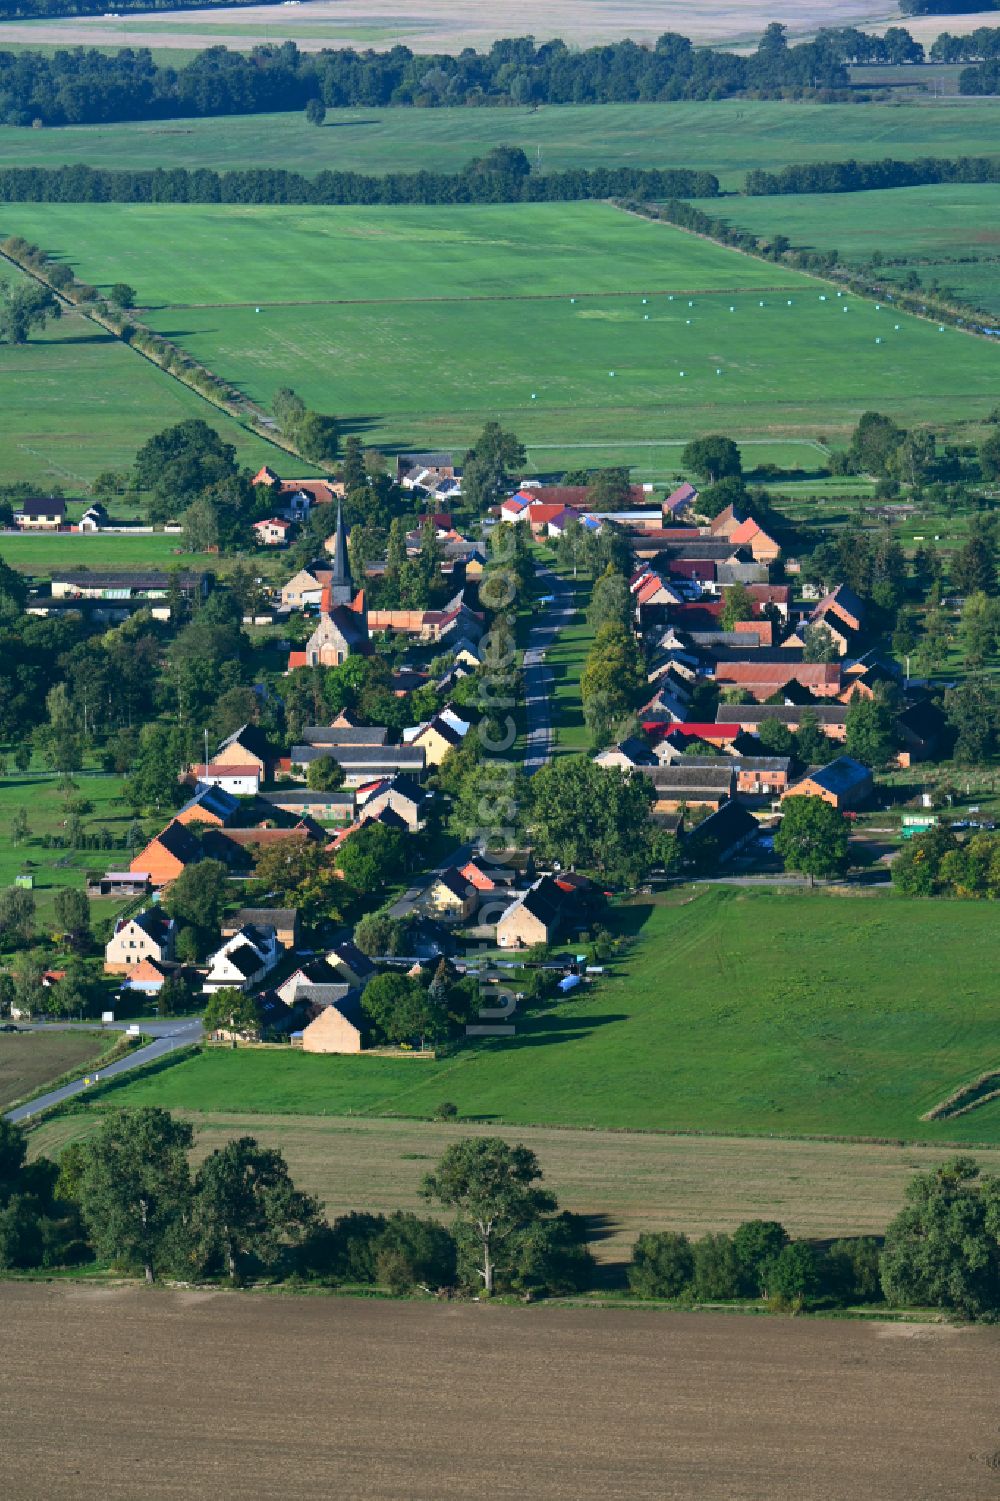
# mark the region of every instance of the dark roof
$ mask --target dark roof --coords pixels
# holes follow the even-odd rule
[[[183,814],[195,808],[214,814],[225,821],[234,816],[240,806],[238,799],[224,790],[213,785],[205,785],[198,790],[180,810]]]
[[[652,766],[657,764],[648,743],[637,736],[628,736],[610,749],[621,753],[635,766]]]
[[[354,793],[350,791],[341,791],[320,792],[292,787],[284,791],[259,794],[259,799],[276,807],[309,808],[332,804],[341,804],[349,808],[354,804]]]
[[[304,764],[326,755],[330,756],[346,769],[355,768],[371,769],[374,775],[383,770],[392,771],[401,767],[413,768],[423,771],[425,761],[423,749],[400,746],[375,747],[371,746],[333,746],[321,747],[306,745],[295,745],[292,749],[290,758],[293,763]]]
[[[741,841],[758,832],[759,824],[739,802],[729,801],[694,828],[686,838],[687,847],[696,846],[711,841],[716,843],[721,854],[725,854]]]
[[[731,789],[734,772],[734,763],[725,758],[697,758],[698,764],[688,767],[685,759],[677,763],[641,768],[658,792],[674,789],[680,791],[709,790],[715,793],[728,795]]]
[[[374,973],[375,967],[369,957],[364,954],[352,940],[343,940],[334,944],[329,948],[328,953],[334,955],[344,963],[358,976],[365,976]]]
[[[244,943],[228,951],[224,957],[248,979],[259,972],[263,965],[263,957],[248,943]]]
[[[551,876],[545,875],[540,877],[506,909],[503,917],[518,907],[534,916],[548,927],[557,926],[567,904],[568,894],[559,887]]]
[[[249,723],[242,726],[221,742],[216,750],[216,756],[224,750],[237,744],[251,755],[265,761],[270,759],[271,753],[266,737],[258,726]]]
[[[387,784],[371,794],[366,803],[374,801],[385,794],[392,793],[418,806],[427,800],[429,793],[411,778],[404,775],[397,775],[388,780]]]
[[[203,572],[171,572],[151,570],[119,571],[96,571],[82,570],[55,573],[52,577],[53,583],[66,584],[72,587],[98,587],[107,589],[122,588],[168,589],[174,580],[183,591],[200,589],[206,576]]]
[[[810,774],[806,780],[810,780],[831,793],[841,795],[851,791],[861,784],[871,780],[871,770],[850,756],[843,755]]]
[[[436,451],[421,453],[399,453],[397,461],[398,468],[404,464],[409,468],[419,467],[424,468],[442,468],[453,467],[453,453],[444,451]]]
[[[300,731],[301,742],[308,744],[330,746],[335,745],[354,746],[358,745],[379,746],[386,744],[388,732],[385,726],[371,727],[307,726]]]
[[[193,863],[202,857],[202,848],[199,842],[186,826],[172,820],[156,837],[156,841],[166,850],[184,864]]]
[[[20,502],[17,508],[17,513],[24,515],[64,515],[66,510],[66,502],[64,498],[32,498]]]
[[[930,699],[926,698],[915,702],[896,716],[896,724],[920,739],[929,742],[934,741],[943,734],[947,726],[947,719],[940,707]]]
[[[800,707],[753,703],[749,704],[722,704],[717,711],[717,723],[738,723],[773,719],[783,722],[799,722],[804,712],[811,713],[819,725],[846,723],[849,707],[841,704],[829,705],[821,703]]]
[[[712,647],[711,655],[719,662],[746,662],[754,667],[764,664],[799,665],[806,665],[803,648],[767,647],[755,646],[751,637],[746,633],[739,633],[743,638],[742,644],[733,647],[723,644]]]
[[[694,534],[691,541],[662,543],[658,545],[658,551],[653,567],[662,556],[667,563],[675,559],[685,559],[723,562],[737,557],[741,551],[740,544],[713,538],[707,539],[693,530]],[[636,533],[634,541],[641,544],[643,535]]]
[[[743,756],[735,763],[738,770],[759,771],[788,772],[791,762],[791,757],[771,756]]]
[[[270,927],[276,930],[293,926],[297,918],[297,911],[292,908],[279,909],[257,908],[242,908],[230,918],[226,919],[224,929],[229,928],[236,931],[245,926]]]
[[[157,941],[162,940],[169,927],[169,921],[164,913],[155,909],[147,909],[139,912],[130,919],[123,919],[116,926],[116,932],[132,921],[138,926],[149,936]]]
[[[442,885],[454,895],[464,902],[474,890],[469,880],[456,869],[452,868],[440,872],[431,885]]]

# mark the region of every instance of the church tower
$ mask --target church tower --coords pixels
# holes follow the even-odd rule
[[[330,604],[334,606],[351,606],[354,594],[341,501],[338,499],[333,572],[330,584]]]

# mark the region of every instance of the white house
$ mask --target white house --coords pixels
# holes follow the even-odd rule
[[[246,992],[258,985],[277,964],[283,952],[275,927],[248,925],[241,928],[211,956],[203,991],[209,994],[229,986]]]
[[[220,762],[195,763],[191,769],[196,778],[198,788],[209,786],[217,787],[233,796],[255,796],[259,793],[261,782],[261,774],[260,767],[251,763],[243,764],[231,764]]]

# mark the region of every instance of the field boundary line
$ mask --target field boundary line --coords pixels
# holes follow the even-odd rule
[[[785,292],[799,290],[796,283],[783,285],[711,288],[687,287],[647,288],[601,291],[584,291],[569,289],[564,292],[532,293],[446,295],[379,298],[330,298],[238,301],[232,302],[175,302],[143,305],[144,312],[241,309],[259,306],[263,308],[327,306],[387,306],[464,303],[560,301],[582,299],[603,299],[637,297],[732,296]],[[717,244],[708,237],[704,237],[708,243]]]

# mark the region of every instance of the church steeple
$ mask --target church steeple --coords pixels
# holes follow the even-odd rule
[[[333,572],[330,587],[332,606],[350,605],[354,592],[347,546],[346,531],[343,518],[341,501],[338,497]]]

